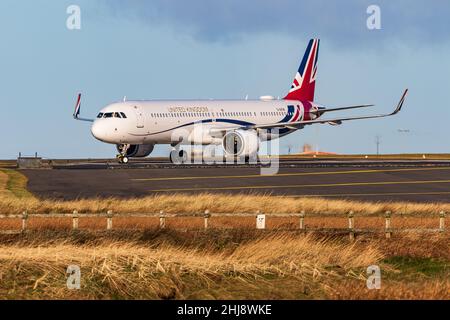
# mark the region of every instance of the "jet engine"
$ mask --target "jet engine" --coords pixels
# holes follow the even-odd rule
[[[125,156],[128,157],[146,157],[151,154],[154,148],[154,144],[147,144],[143,145],[130,145],[130,146],[127,151]],[[117,145],[117,149],[119,153],[121,153],[124,147],[124,145]]]
[[[222,145],[224,150],[227,155],[240,156],[246,157],[254,155],[258,152],[260,140],[257,134],[256,130],[236,130],[227,133],[223,138]]]

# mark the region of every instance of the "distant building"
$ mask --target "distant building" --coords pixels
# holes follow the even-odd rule
[[[336,155],[336,153],[319,151],[314,151],[312,146],[309,144],[304,144],[302,150],[303,151],[299,153],[302,155]]]

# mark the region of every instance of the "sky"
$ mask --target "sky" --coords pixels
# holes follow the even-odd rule
[[[2,42],[0,53],[0,85],[2,134],[5,138],[0,149],[0,159],[13,159],[21,152],[26,155],[38,154],[48,158],[75,158],[113,157],[116,151],[114,146],[101,143],[91,136],[89,124],[72,120],[72,114],[77,92],[83,92],[82,116],[93,117],[103,106],[126,97],[130,99],[243,99],[246,95],[255,99],[263,95],[284,96],[291,84],[309,39],[318,36],[321,40],[315,101],[330,107],[371,103],[377,105],[371,110],[350,111],[338,115],[378,114],[392,111],[405,88],[411,89],[404,108],[398,116],[382,119],[347,122],[340,126],[318,125],[308,127],[281,139],[281,152],[286,153],[289,146],[296,152],[307,142],[322,151],[371,154],[376,152],[375,136],[381,136],[380,152],[385,153],[450,153],[450,105],[450,31],[450,2],[441,1],[371,0],[326,1],[270,0],[239,1],[235,0],[152,0],[71,0],[1,0],[0,5],[0,34]],[[81,30],[69,30],[65,24],[69,16],[66,11],[71,4],[81,8]],[[366,22],[370,15],[366,10],[371,4],[380,7],[381,29],[369,30]],[[168,155],[169,146],[157,146],[154,155]]]

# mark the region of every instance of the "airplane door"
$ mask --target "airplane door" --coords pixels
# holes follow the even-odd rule
[[[136,124],[137,128],[144,128],[144,117],[142,109],[138,106],[134,106],[134,108],[136,116],[137,121]]]

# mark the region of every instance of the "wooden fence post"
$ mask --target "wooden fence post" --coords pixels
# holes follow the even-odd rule
[[[211,216],[209,210],[205,210],[204,217],[204,229],[207,230],[208,228],[208,220]]]
[[[392,232],[391,227],[391,211],[386,211],[385,216],[385,237],[390,240]]]
[[[160,212],[160,228],[163,229],[166,227],[166,219],[164,215],[164,211],[162,209]]]
[[[355,237],[354,230],[354,215],[353,211],[351,211],[348,213],[348,217],[349,233],[349,237],[350,241],[354,241]]]
[[[113,214],[112,210],[108,210],[107,213],[107,230],[111,230],[113,227]]]
[[[439,221],[439,230],[440,232],[444,232],[445,230],[445,212],[443,211],[440,212]]]
[[[72,228],[73,230],[77,230],[79,226],[78,211],[74,210],[73,212],[72,219]]]
[[[301,230],[304,230],[305,229],[305,225],[304,221],[305,217],[305,212],[303,209],[300,214],[300,224],[299,226]]]
[[[24,232],[26,230],[27,226],[28,213],[25,210],[22,214],[22,232]]]

